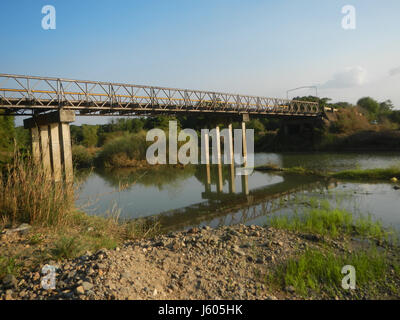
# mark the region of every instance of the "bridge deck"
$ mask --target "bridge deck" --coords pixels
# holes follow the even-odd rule
[[[323,112],[319,108],[318,103],[283,99],[204,91],[115,83],[29,76],[0,74],[0,109],[6,110],[6,114],[24,115],[60,109],[60,108],[74,110],[80,115],[121,115],[188,112],[193,113],[215,113],[264,115],[287,116],[316,117],[321,116]]]

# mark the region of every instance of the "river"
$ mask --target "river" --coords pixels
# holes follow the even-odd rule
[[[400,230],[400,191],[394,189],[392,183],[371,181],[360,183],[330,180],[309,176],[255,171],[247,177],[232,175],[230,166],[223,166],[220,174],[217,166],[211,166],[211,184],[207,184],[207,172],[203,165],[182,168],[164,167],[141,171],[130,169],[80,171],[78,175],[78,198],[76,202],[77,207],[88,213],[97,215],[116,214],[125,219],[132,219],[148,217],[155,217],[166,230],[181,230],[196,226],[209,225],[213,227],[237,223],[265,225],[267,216],[278,214],[290,214],[307,206],[307,199],[311,198],[328,200],[332,206],[346,208],[354,214],[369,214],[375,219],[381,220],[383,224]],[[255,158],[255,165],[274,164],[280,167],[301,166],[310,169],[333,171],[356,169],[383,168],[400,165],[400,153],[364,153],[360,154],[350,153],[256,153]]]

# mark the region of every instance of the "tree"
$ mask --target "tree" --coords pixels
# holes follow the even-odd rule
[[[394,122],[400,124],[400,110],[394,110],[396,111],[392,111],[389,116],[389,119]]]
[[[97,130],[98,132],[98,126],[96,125],[89,125],[83,124],[82,127],[82,137],[83,135],[82,143],[87,147],[93,147],[97,145],[98,139]]]
[[[347,102],[335,102],[337,103],[333,103],[328,106],[339,109],[342,108],[349,108],[353,107],[353,105]]]
[[[368,114],[370,119],[375,119],[378,117],[380,109],[380,106],[378,102],[372,98],[370,97],[365,97],[358,100],[357,105],[364,109]]]
[[[254,129],[254,131],[255,135],[259,135],[261,133],[265,131],[265,128],[262,122],[258,119],[253,119],[249,121],[246,126],[247,126],[248,129]]]
[[[305,96],[301,97],[296,97],[292,99],[294,100],[301,101],[316,102],[318,103],[320,108],[322,108],[326,107],[328,103],[331,99],[326,97],[325,98],[321,98],[314,96]]]
[[[392,111],[394,107],[393,102],[392,104],[391,100],[387,100],[383,102],[382,102],[378,105],[380,106],[379,110],[379,113],[382,115],[389,115]]]

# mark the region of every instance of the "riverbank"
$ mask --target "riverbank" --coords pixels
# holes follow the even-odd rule
[[[347,232],[335,237],[302,231],[291,231],[275,227],[235,225],[213,229],[208,227],[198,228],[124,242],[113,249],[103,249],[85,253],[77,257],[45,261],[57,268],[55,290],[44,290],[41,285],[43,263],[14,275],[10,274],[2,279],[0,286],[0,298],[7,299],[224,299],[400,299],[400,274],[399,247],[382,239],[361,239]],[[33,244],[31,232],[16,232],[2,235],[2,252],[17,246],[34,247],[40,251],[37,245]],[[354,291],[341,288],[341,268],[346,264],[353,264],[357,273],[357,286]]]
[[[327,178],[333,178],[350,181],[359,181],[372,180],[379,181],[381,180],[396,183],[400,180],[400,168],[396,167],[387,168],[365,169],[344,170],[339,172],[328,172],[319,170],[315,170],[307,169],[303,167],[299,167],[281,168],[275,165],[262,165],[254,167],[255,170],[263,171],[280,172],[295,174],[311,175],[313,176]]]
[[[294,135],[285,135],[278,130],[276,131],[265,132],[256,138],[255,150],[258,152],[314,152],[371,152],[400,151],[400,130],[394,130],[373,128],[376,130],[369,129],[367,130],[361,130],[354,132],[338,133],[334,133],[323,130],[316,129],[312,132],[308,132]]]
[[[16,165],[14,174],[2,183],[4,195],[14,194],[15,198],[3,197],[0,224],[0,299],[262,299],[399,299],[400,256],[397,238],[378,221],[331,206],[328,201],[311,198],[304,199],[294,213],[288,209],[280,214],[265,215],[264,226],[245,226],[239,224],[212,229],[208,227],[199,228],[203,221],[187,224],[193,229],[161,234],[162,226],[155,220],[144,219],[123,221],[112,211],[109,216],[91,216],[77,211],[60,190],[52,188],[53,184],[43,185],[39,169],[30,171]],[[343,265],[353,265],[357,273],[357,289],[348,291],[341,287]],[[52,290],[43,289],[40,282],[43,278],[42,267],[47,264],[57,267],[56,288]],[[312,174],[297,168],[291,171],[302,180],[307,179],[300,174]],[[33,174],[30,184],[22,184],[20,178],[29,173]],[[31,210],[31,205],[36,198],[37,202],[36,211]],[[33,194],[32,201],[24,200],[26,194]],[[11,188],[16,185],[25,186],[20,190]],[[55,197],[46,197],[42,195],[55,194]]]

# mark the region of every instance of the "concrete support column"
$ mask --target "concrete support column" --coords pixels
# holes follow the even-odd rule
[[[223,181],[222,166],[221,161],[218,165],[218,176],[217,191],[221,193],[222,193],[223,189]]]
[[[228,127],[228,134],[229,150],[230,170],[230,180],[229,189],[230,193],[234,193],[236,192],[235,183],[235,177],[234,158],[233,139],[233,135],[232,124],[229,124]]]
[[[50,151],[50,147],[49,134],[48,125],[42,125],[39,127],[40,135],[40,145],[42,164],[44,170],[47,178],[51,178],[51,166]]]
[[[205,132],[203,137],[204,141],[204,146],[203,144],[204,152],[204,158],[206,166],[206,174],[207,178],[206,181],[207,185],[206,188],[208,188],[210,186],[211,182],[210,163],[209,148],[209,135],[208,131],[206,132]]]
[[[229,163],[232,165],[234,165],[234,157],[233,140],[233,135],[232,124],[229,124],[228,127],[228,137],[229,155],[228,160],[229,158]]]
[[[244,167],[247,167],[247,148],[246,131],[246,125],[244,121],[242,123],[242,143],[243,149]]]
[[[217,125],[215,134],[216,144],[217,160],[217,164],[221,164],[221,151],[220,134],[220,130],[218,126]]]
[[[33,161],[37,164],[39,164],[41,159],[40,146],[40,136],[38,127],[34,127],[30,128],[31,137],[32,149],[32,153]]]
[[[57,123],[51,123],[49,126],[50,137],[50,141],[51,149],[50,147],[51,155],[51,162],[52,166],[53,178],[55,182],[60,182],[62,179],[61,155],[60,141],[59,132],[59,124]]]
[[[218,177],[217,190],[218,192],[222,192],[223,190],[223,185],[222,170],[221,151],[221,144],[220,129],[217,125],[216,130],[215,136],[216,142],[217,162],[218,166]]]
[[[65,177],[66,182],[68,182],[68,183],[73,181],[73,174],[72,151],[72,145],[70,133],[70,128],[69,123],[60,123],[59,130],[60,130],[61,152],[63,166]]]
[[[242,185],[242,193],[245,195],[249,195],[248,178],[248,176],[246,175],[242,175],[241,177],[242,181],[241,179]]]
[[[62,181],[64,175],[66,182],[72,182],[73,178],[73,169],[72,160],[71,143],[69,123],[75,121],[75,113],[71,110],[62,110],[39,115],[24,120],[24,127],[31,129],[32,141],[32,155],[35,161],[42,160],[42,165],[49,179],[53,178],[56,182]]]
[[[236,192],[235,179],[235,170],[234,165],[230,165],[230,174],[229,187],[229,191],[230,193],[234,193]]]

